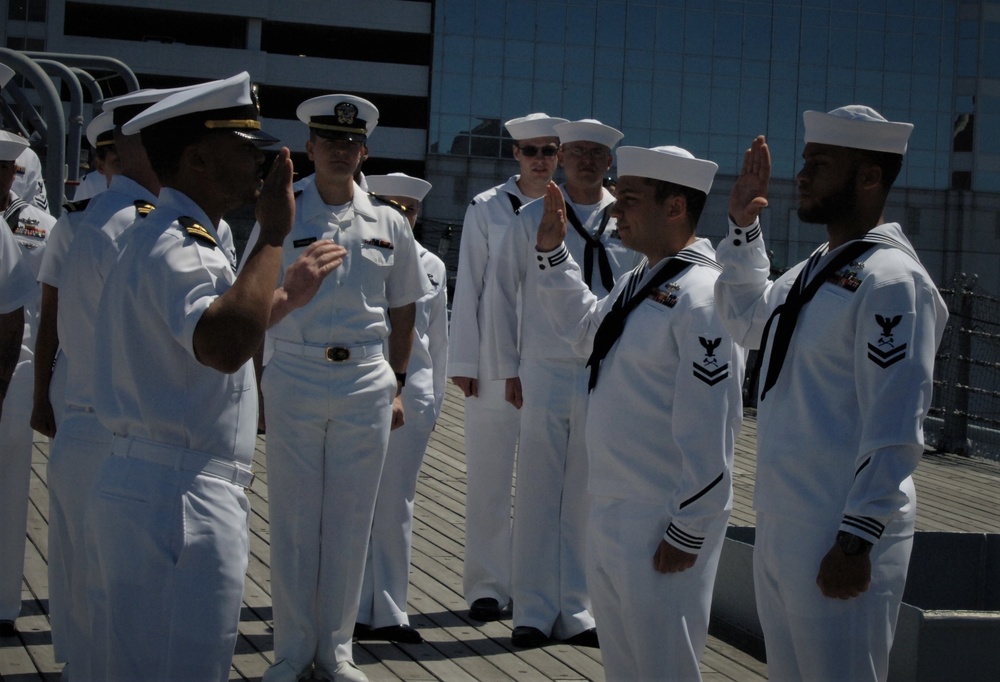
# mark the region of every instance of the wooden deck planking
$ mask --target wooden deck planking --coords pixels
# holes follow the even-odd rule
[[[415,680],[604,680],[599,651],[557,644],[534,650],[514,650],[510,645],[511,622],[479,623],[468,619],[462,591],[462,559],[464,548],[465,481],[463,420],[464,412],[460,394],[451,386],[440,423],[431,440],[418,483],[409,605],[412,624],[420,630],[427,642],[422,645],[400,645],[382,642],[355,643],[355,659],[372,681]],[[42,439],[34,447],[26,553],[22,617],[17,621],[21,632],[17,639],[0,641],[0,679],[9,682],[58,681],[60,665],[54,662],[47,612],[47,443]],[[915,475],[919,497],[917,530],[1000,532],[1000,506],[996,502],[1000,481],[1000,463],[943,454],[926,454]],[[259,439],[255,460],[258,476],[251,489],[250,554],[240,631],[230,680],[258,680],[273,659],[269,569],[270,556],[267,505],[267,478],[264,439]],[[713,636],[703,658],[702,669],[706,682],[741,682],[767,679],[765,664]],[[751,502],[756,468],[755,425],[751,411],[737,444],[732,525],[753,525]]]

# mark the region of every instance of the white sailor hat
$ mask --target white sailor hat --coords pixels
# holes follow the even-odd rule
[[[249,73],[243,72],[229,78],[183,88],[149,107],[122,125],[122,134],[129,135],[154,127],[157,134],[173,134],[182,137],[202,133],[207,129],[233,133],[260,146],[275,144],[278,140],[260,129],[259,108],[251,86]]]
[[[711,161],[698,159],[686,150],[675,146],[660,146],[649,149],[631,146],[623,146],[616,152],[619,177],[626,176],[636,176],[669,182],[698,190],[708,194],[711,188],[718,165]]]
[[[862,105],[848,105],[825,113],[817,111],[806,111],[803,115],[805,127],[805,142],[900,154],[905,154],[913,124],[901,122],[890,122],[872,108]]]
[[[509,120],[503,125],[514,140],[524,140],[543,137],[559,137],[554,128],[557,124],[570,122],[565,118],[551,117],[544,113],[532,113],[526,116]]]
[[[93,118],[86,128],[86,137],[92,148],[96,149],[106,146],[115,144],[114,139],[114,125],[113,114],[110,112],[104,112]]]
[[[395,196],[412,198],[420,203],[433,186],[428,181],[401,173],[391,173],[387,175],[372,175],[366,176],[368,191],[381,196]]]
[[[315,97],[301,103],[296,110],[297,117],[319,136],[327,138],[355,141],[364,143],[377,125],[379,114],[378,109],[368,100],[348,94],[332,94]]]
[[[104,112],[112,112],[114,116],[114,124],[120,127],[143,110],[173,94],[188,90],[191,86],[174,88],[156,89],[151,88],[136,90],[120,96],[105,100],[102,107]]]
[[[560,139],[561,144],[578,141],[588,141],[601,144],[611,149],[624,137],[623,133],[612,127],[606,125],[595,119],[581,119],[583,120],[573,121],[559,124],[553,127]]]
[[[0,161],[15,161],[20,155],[29,145],[27,140],[16,134],[6,131],[0,130]]]
[[[9,67],[4,64],[0,63],[0,88],[3,88],[9,81],[13,77],[15,72]]]

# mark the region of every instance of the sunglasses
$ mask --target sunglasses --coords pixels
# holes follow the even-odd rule
[[[536,156],[540,152],[543,157],[554,157],[558,152],[558,146],[550,145],[539,147],[532,145],[527,145],[522,147],[520,145],[518,148],[524,156],[531,158]]]

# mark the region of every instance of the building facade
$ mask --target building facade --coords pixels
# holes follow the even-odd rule
[[[774,184],[765,226],[777,266],[795,263],[823,237],[795,216],[794,178],[803,144],[802,111],[864,102],[891,118],[915,123],[909,151],[886,217],[903,223],[933,275],[942,283],[960,273],[976,273],[985,287],[1000,292],[1000,287],[1000,77],[1000,0],[507,0],[243,0],[0,0],[0,40],[12,49],[111,56],[132,67],[143,87],[169,87],[248,70],[259,84],[264,123],[292,149],[300,176],[312,171],[303,151],[307,132],[294,116],[296,104],[313,95],[342,91],[366,96],[379,106],[381,117],[364,170],[369,173],[403,171],[426,178],[435,185],[425,204],[425,241],[439,248],[454,269],[461,219],[470,198],[516,171],[501,122],[536,110],[573,119],[595,117],[624,131],[626,145],[678,144],[721,166],[702,224],[705,236],[720,237],[725,230],[725,198],[746,145],[758,133],[768,137],[774,159]]]

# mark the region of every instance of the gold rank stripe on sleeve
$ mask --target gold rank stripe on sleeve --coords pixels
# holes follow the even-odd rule
[[[209,244],[214,247],[217,247],[217,241],[207,229],[192,218],[185,216],[178,217],[178,222],[184,227],[187,234],[196,240]]]
[[[139,199],[134,201],[134,205],[139,218],[145,218],[154,210],[155,206],[149,202]]]

